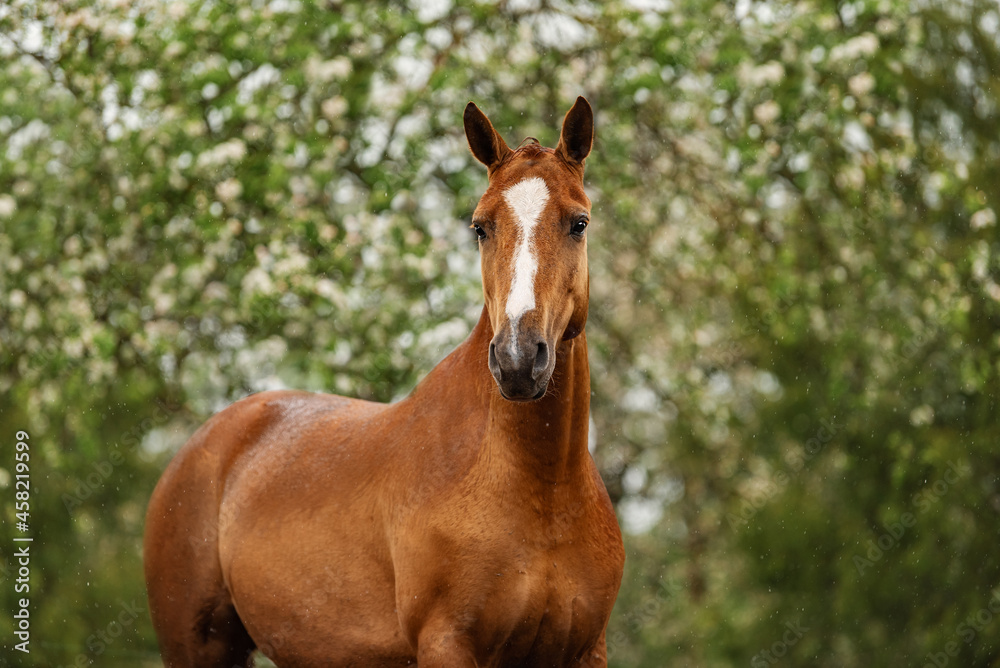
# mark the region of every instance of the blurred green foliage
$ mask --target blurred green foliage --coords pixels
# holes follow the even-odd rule
[[[27,664],[10,650],[11,615],[0,615],[1,665],[159,665],[144,600],[140,547],[145,502],[171,453],[215,410],[255,390],[288,386],[389,401],[400,396],[467,334],[481,307],[476,249],[467,223],[486,178],[465,147],[460,111],[473,98],[512,144],[531,134],[554,146],[561,116],[579,93],[597,110],[597,141],[586,175],[592,201],[590,322],[595,453],[626,530],[629,561],[608,641],[612,666],[1000,666],[1000,455],[997,414],[1000,367],[1000,193],[1000,11],[988,0],[729,2],[698,0],[438,2],[165,1],[7,1],[0,10],[0,608],[13,613],[14,433],[31,434],[32,653]]]

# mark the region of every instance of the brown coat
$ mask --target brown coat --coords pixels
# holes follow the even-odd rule
[[[211,418],[178,453],[154,491],[147,514],[145,561],[150,607],[167,666],[243,666],[255,646],[281,666],[533,666],[606,665],[605,629],[620,583],[624,554],[616,517],[587,447],[590,383],[583,320],[586,316],[586,252],[574,230],[590,208],[582,189],[582,167],[592,139],[592,113],[582,97],[567,116],[558,148],[511,152],[474,105],[465,114],[472,152],[490,167],[490,186],[476,213],[484,225],[483,269],[487,306],[468,339],[432,370],[407,399],[391,405],[294,391],[267,392],[244,399]],[[512,321],[504,316],[518,238],[500,200],[511,184],[535,175],[546,180],[550,200],[532,237],[538,265],[533,307]]]

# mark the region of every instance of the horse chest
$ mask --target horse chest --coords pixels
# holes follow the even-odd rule
[[[507,570],[493,574],[492,595],[469,606],[469,611],[474,613],[477,606],[480,622],[470,630],[483,655],[503,658],[499,665],[507,665],[513,661],[556,665],[590,645],[603,629],[607,614],[605,606],[611,599],[602,592],[603,587],[580,562],[556,551],[514,564]]]
[[[533,514],[530,508],[507,509],[500,512],[472,513],[460,538],[429,530],[419,548],[402,556],[398,584],[403,617],[409,620],[411,638],[419,637],[421,628],[432,620],[446,619],[448,627],[465,635],[480,665],[567,665],[596,644],[601,636],[615,598],[621,563],[613,536],[594,532],[594,525],[605,525],[587,513],[561,510],[527,523]]]

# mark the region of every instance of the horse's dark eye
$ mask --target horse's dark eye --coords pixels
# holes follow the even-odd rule
[[[573,223],[570,231],[572,235],[579,237],[584,235],[588,225],[588,219],[582,218],[577,220]]]
[[[486,239],[487,235],[485,231],[481,226],[477,224],[473,224],[473,227],[478,238],[481,241]]]

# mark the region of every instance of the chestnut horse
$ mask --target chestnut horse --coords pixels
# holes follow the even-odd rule
[[[587,234],[591,206],[583,187],[584,161],[593,146],[593,112],[581,96],[566,115],[555,150],[531,143],[512,151],[471,101],[463,116],[471,153],[488,168],[488,186],[471,219],[479,240],[485,307],[471,334],[404,399],[391,405],[297,391],[264,392],[243,399],[211,418],[176,455],[154,491],[148,509],[144,549],[149,605],[166,666],[203,668],[251,665],[254,648],[282,666],[606,666],[605,630],[622,576],[624,553],[619,527],[605,488],[587,449],[590,389],[585,326],[588,307]]]

